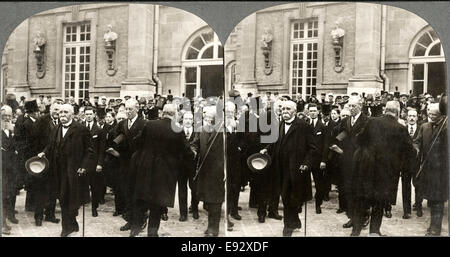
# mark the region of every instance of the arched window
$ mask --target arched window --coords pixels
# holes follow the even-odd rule
[[[191,36],[186,42],[182,57],[183,68],[182,71],[182,92],[185,92],[186,97],[191,98],[195,96],[209,97],[210,96],[220,96],[223,92],[223,48],[217,36],[210,27],[205,27]]]
[[[418,34],[413,40],[410,49],[409,55],[410,59],[409,70],[409,87],[416,95],[425,93],[429,93],[435,97],[446,91],[445,58],[440,39],[435,31],[431,27],[427,27],[420,32]]]

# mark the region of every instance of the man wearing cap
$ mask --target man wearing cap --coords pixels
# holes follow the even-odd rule
[[[447,124],[446,115],[442,114],[439,108],[439,104],[435,103],[429,105],[428,115],[431,121],[423,124],[419,129],[419,133],[414,140],[414,146],[418,152],[418,156],[423,167],[416,176],[421,185],[419,189],[423,198],[428,200],[431,214],[430,225],[427,231],[427,236],[439,236],[441,233],[442,222],[444,213],[444,207],[445,203],[448,199],[449,186],[448,163],[448,151]]]
[[[354,172],[352,180],[353,208],[353,230],[350,236],[359,236],[362,229],[363,217],[366,215],[367,207],[371,208],[371,213],[369,235],[381,236],[380,230],[383,214],[383,209],[386,205],[393,204],[392,200],[397,197],[398,184],[403,158],[406,156],[413,156],[415,151],[412,145],[412,141],[405,127],[399,124],[397,120],[400,110],[399,102],[394,101],[389,101],[386,105],[385,114],[379,117],[369,119],[366,126],[356,138],[357,144],[357,149],[354,155]],[[388,154],[385,149],[389,149]]]
[[[179,173],[183,168],[183,160],[193,160],[193,155],[186,140],[181,128],[176,125],[174,120],[177,109],[175,105],[171,104],[166,104],[163,109],[163,117],[159,120],[150,121],[144,125],[142,132],[135,146],[136,150],[130,170],[135,170],[135,190],[132,196],[133,202],[133,214],[131,222],[132,226],[130,236],[137,236],[141,230],[142,222],[145,218],[145,211],[150,210],[148,225],[148,236],[157,237],[163,208],[173,207],[175,195],[177,178]]]
[[[89,130],[84,126],[78,123],[73,120],[74,110],[70,104],[63,104],[60,109],[59,116],[60,124],[53,134],[50,143],[43,152],[38,154],[39,157],[47,156],[49,160],[49,165],[53,167],[51,175],[56,177],[58,184],[58,192],[62,218],[62,228],[61,237],[65,237],[79,230],[79,226],[76,219],[78,212],[80,206],[89,200],[89,194],[85,177],[88,168],[94,160],[94,155]]]
[[[118,123],[116,133],[116,137],[115,141],[117,145],[117,149],[120,154],[120,177],[121,184],[116,192],[117,202],[119,206],[116,205],[116,209],[124,213],[124,219],[128,222],[119,229],[122,231],[130,230],[131,226],[130,221],[131,221],[132,199],[135,183],[135,178],[133,170],[130,170],[131,158],[137,149],[136,148],[138,137],[141,133],[145,125],[146,121],[138,117],[137,113],[139,104],[135,99],[130,99],[125,102],[125,112],[128,118]]]
[[[16,221],[14,214],[16,194],[16,177],[17,169],[16,165],[17,159],[16,143],[13,137],[13,126],[11,122],[13,114],[12,108],[7,105],[1,106],[1,116],[2,138],[1,142],[2,156],[2,205],[2,233],[8,235],[11,233],[11,227],[7,223],[7,216],[9,220]]]
[[[86,120],[83,124],[89,130],[91,138],[93,148],[94,152],[94,161],[88,169],[87,172],[88,172],[89,184],[91,193],[92,201],[91,199],[92,207],[92,216],[97,218],[98,214],[97,209],[100,203],[103,198],[103,192],[106,188],[103,172],[104,160],[105,156],[106,144],[106,139],[105,134],[103,130],[97,123],[95,119],[96,112],[94,107],[88,106],[85,110],[85,114]]]
[[[55,217],[55,211],[57,195],[57,183],[54,176],[46,176],[44,177],[35,179],[37,186],[36,194],[36,199],[40,199],[36,203],[36,209],[40,219],[42,220],[44,213],[45,215],[45,220],[54,223],[59,223],[60,220]],[[40,152],[51,142],[51,138],[54,132],[59,126],[59,113],[61,105],[57,102],[54,102],[50,108],[50,113],[40,117],[39,118],[36,123],[37,128],[39,132],[39,136],[38,141]]]
[[[296,117],[296,104],[291,101],[283,101],[281,110],[283,121],[281,122],[279,136],[277,141],[261,151],[262,154],[269,153],[273,161],[272,165],[280,176],[281,190],[281,195],[283,203],[284,221],[283,236],[291,237],[294,230],[301,227],[301,222],[298,216],[298,210],[301,205],[307,201],[312,199],[311,179],[309,171],[314,163],[314,157],[318,149],[313,134],[311,126]]]

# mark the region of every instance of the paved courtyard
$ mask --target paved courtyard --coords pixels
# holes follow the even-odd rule
[[[91,212],[91,204],[85,204],[85,237],[128,237],[131,231],[120,231],[120,227],[124,225],[125,221],[121,216],[113,217],[114,207],[114,199],[112,194],[107,194],[105,198],[106,203],[98,207],[98,217],[92,217]],[[199,213],[200,219],[194,220],[189,212],[188,220],[184,222],[179,222],[178,201],[176,196],[175,203],[175,208],[168,208],[168,221],[161,221],[159,233],[160,237],[203,237],[207,226],[207,212],[202,209],[202,204],[199,205]],[[24,208],[26,191],[22,191],[17,198],[16,209],[19,213],[15,216],[19,220],[19,224],[14,224],[8,223],[12,228],[10,237],[59,237],[61,232],[61,223],[55,224],[43,221],[43,225],[40,227],[35,226],[34,221],[34,212],[25,212]],[[80,231],[69,235],[75,237],[82,237],[82,209],[81,207],[77,219],[80,227]],[[57,203],[56,217],[61,219],[61,211]],[[138,236],[147,236],[147,229],[146,229]],[[221,228],[219,236],[224,236],[224,229]],[[225,226],[223,218],[222,220],[223,227]]]
[[[306,236],[311,237],[329,236],[334,237],[344,237],[349,236],[351,232],[351,228],[345,229],[341,226],[348,221],[345,213],[337,214],[336,211],[338,206],[337,191],[330,192],[330,201],[322,203],[322,214],[315,214],[315,204],[314,199],[308,202],[307,209],[307,213]],[[243,209],[239,212],[242,217],[240,221],[230,218],[235,224],[233,231],[227,233],[228,236],[237,237],[246,237],[250,236],[261,237],[278,237],[282,235],[283,225],[283,221],[272,219],[266,217],[265,223],[259,223],[257,217],[257,209],[248,206],[250,188],[247,185],[244,192],[241,192],[239,205]],[[426,204],[425,200],[423,204],[423,216],[418,218],[413,210],[411,218],[406,220],[402,218],[403,213],[401,191],[401,184],[400,182],[397,198],[397,204],[392,207],[392,218],[383,217],[381,229],[381,233],[388,236],[424,236],[429,225],[430,221],[430,211]],[[299,214],[302,224],[302,229],[294,231],[293,237],[301,237],[305,236],[305,208],[303,205],[303,212]],[[446,203],[445,208],[441,235],[448,236],[448,203]],[[361,236],[367,236],[369,233],[367,227],[362,231]],[[280,215],[283,215],[281,200],[280,201]],[[414,199],[414,191],[411,198]]]

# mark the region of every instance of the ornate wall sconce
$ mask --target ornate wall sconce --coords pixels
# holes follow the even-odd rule
[[[42,32],[37,32],[37,34],[33,41],[35,47],[33,51],[35,55],[37,68],[36,70],[36,74],[37,78],[42,79],[45,75],[46,67],[45,56],[45,52],[46,40]]]
[[[271,32],[270,28],[264,28],[264,33],[261,40],[262,44],[261,48],[263,52],[264,58],[265,67],[264,71],[265,75],[270,75],[272,72],[273,67],[272,62],[272,46],[273,36]]]
[[[335,66],[334,68],[335,72],[342,72],[344,68],[343,61],[343,54],[344,40],[345,30],[339,27],[339,22],[334,23],[336,24],[335,29],[331,30],[332,43],[335,54]]]
[[[116,61],[116,40],[118,36],[117,33],[113,32],[112,29],[112,25],[108,25],[108,30],[104,35],[104,39],[105,45],[104,45],[107,57],[107,68],[106,72],[109,76],[113,76],[117,72]]]

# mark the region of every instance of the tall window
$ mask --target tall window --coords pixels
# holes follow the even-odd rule
[[[90,67],[91,45],[91,27],[89,23],[85,23],[81,24],[69,24],[64,27],[63,61],[63,82],[64,92],[63,96],[67,98],[71,96],[79,101],[89,96],[89,77]]]
[[[183,72],[182,76],[184,89],[181,90],[185,93],[186,97],[191,98],[197,96],[204,96],[202,97],[221,94],[218,89],[222,90],[221,85],[223,85],[223,57],[223,48],[217,36],[209,26],[195,34],[190,41],[188,41],[185,49],[183,52]],[[217,70],[221,70],[220,74],[215,74]],[[221,78],[216,76],[221,75]]]
[[[300,21],[292,23],[291,32],[291,43],[290,66],[290,79],[291,93],[294,94],[300,93],[304,99],[305,98],[316,94],[317,70],[318,46],[318,21],[314,20],[308,21]]]
[[[414,94],[418,94],[429,93],[435,96],[439,95],[445,91],[446,87],[445,59],[441,43],[435,31],[430,27],[429,27],[417,35],[413,41],[410,51],[410,66],[409,70],[410,84],[410,88]]]

